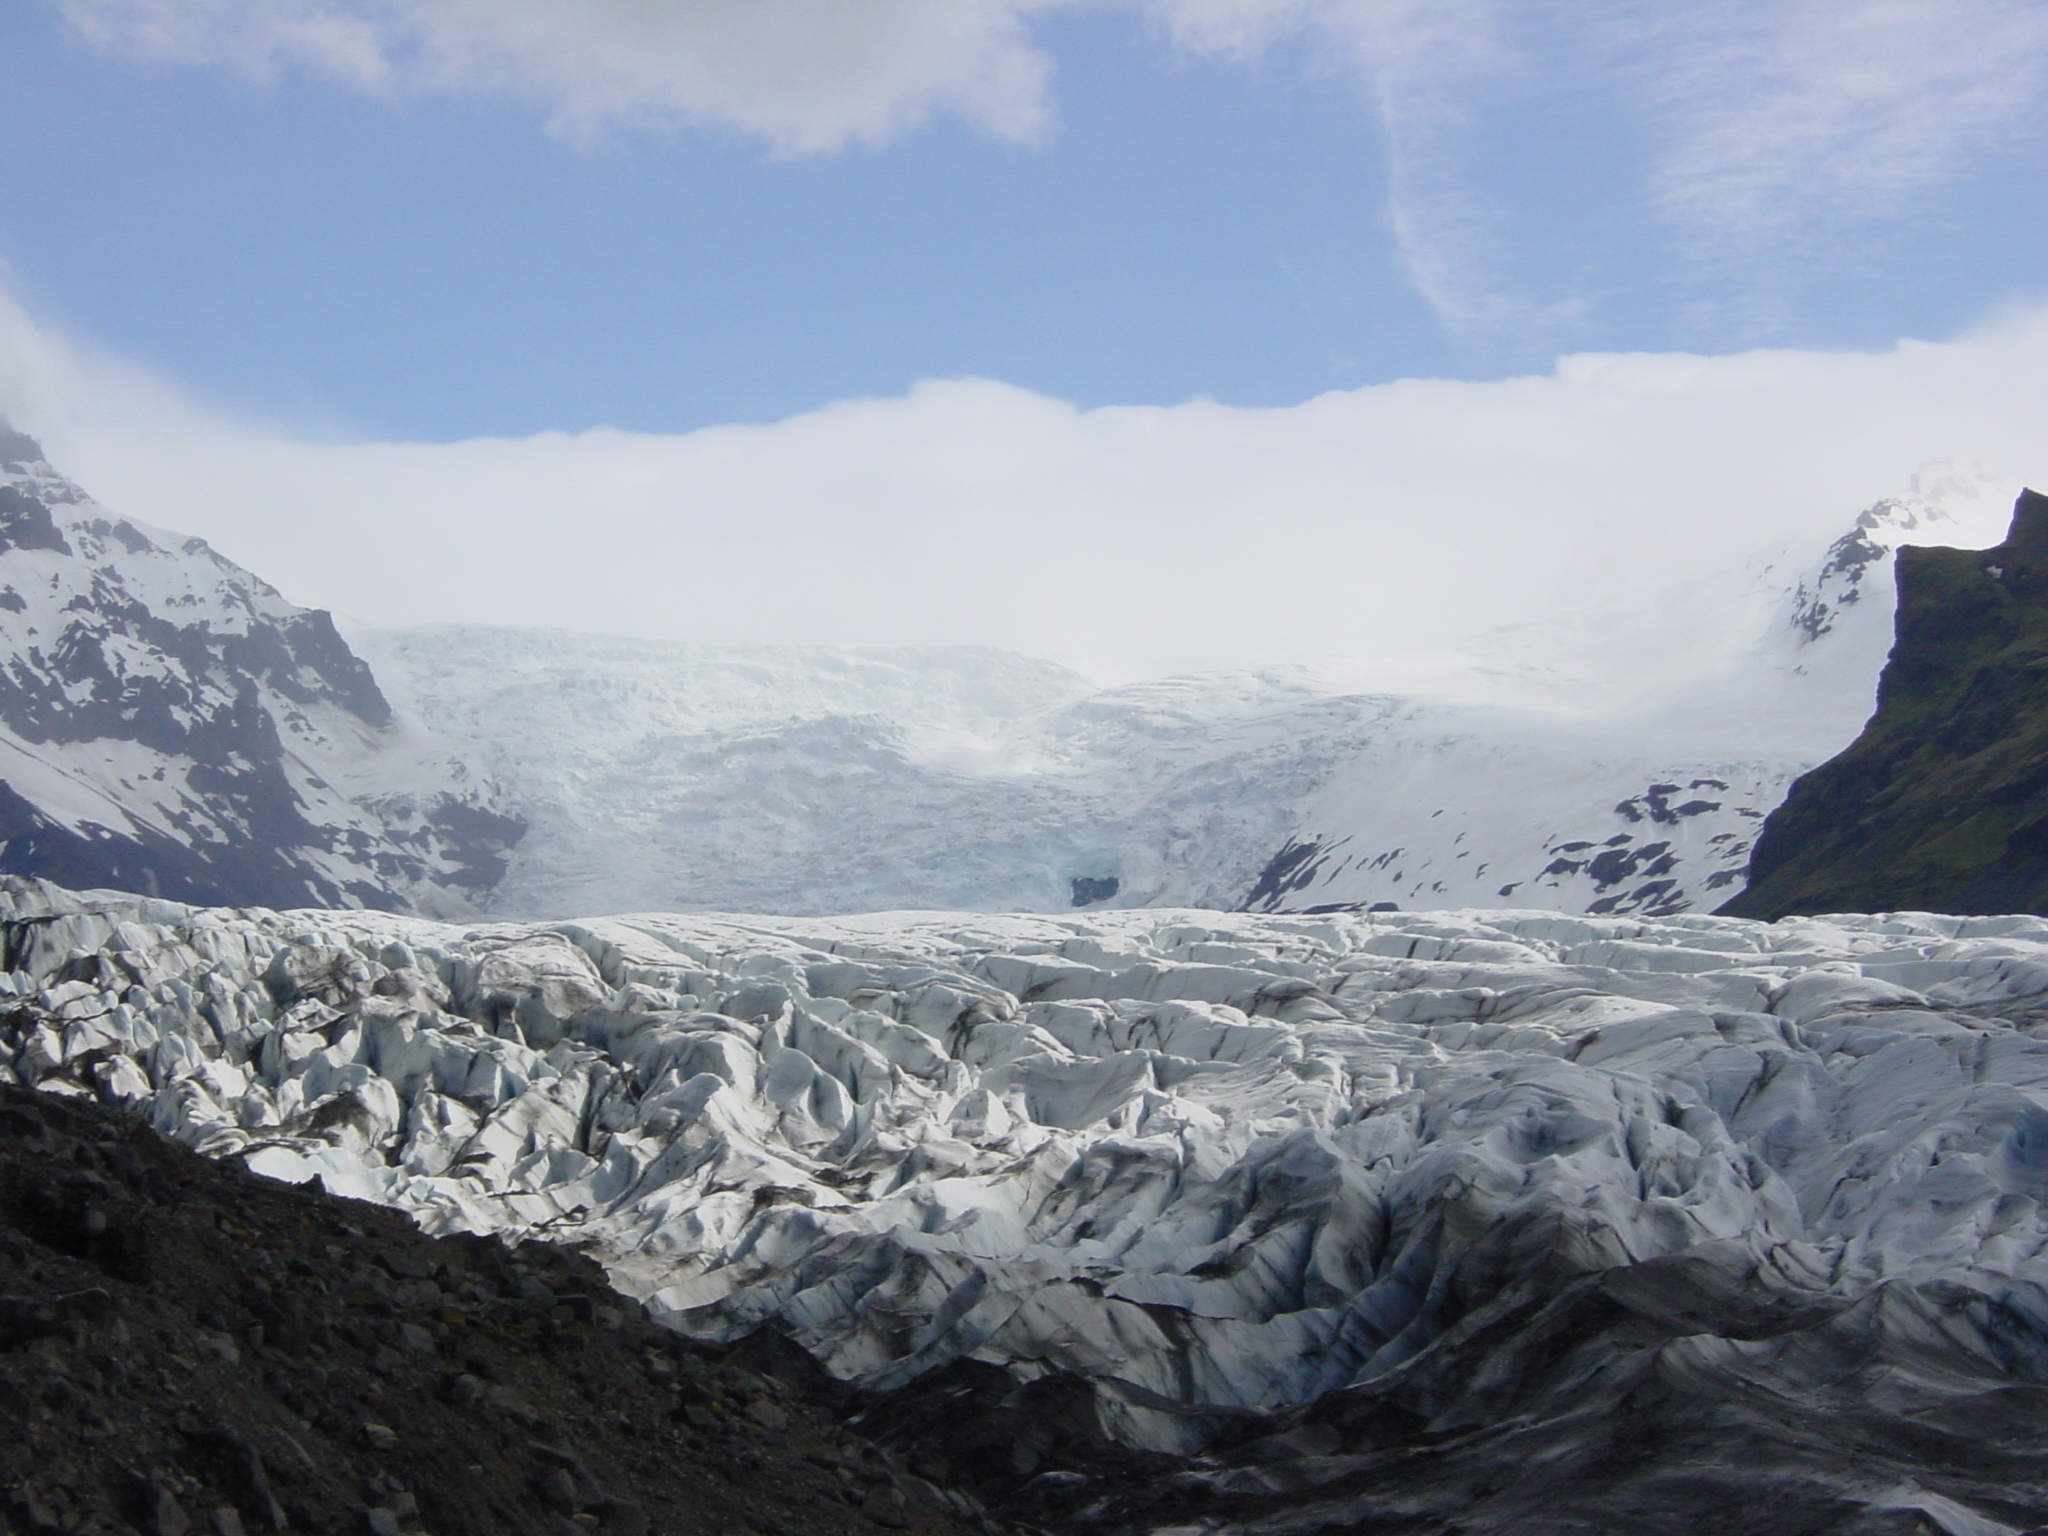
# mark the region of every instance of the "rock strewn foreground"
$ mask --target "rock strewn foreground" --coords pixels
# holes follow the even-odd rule
[[[1276,918],[1147,910],[1068,919],[912,914],[813,920],[661,916],[471,929],[370,913],[212,911],[16,885],[5,931],[14,1073],[44,1090],[129,1102],[195,1149],[408,1210],[430,1230],[533,1233],[587,1244],[621,1286],[678,1329],[717,1341],[773,1329],[882,1401],[873,1422],[922,1444],[948,1474],[1059,1521],[1421,1531],[1756,1530],[1984,1534],[2048,1524],[2048,1294],[2041,1205],[2048,1181],[2048,921],[1899,915],[1756,923],[1703,916],[1642,923],[1512,911]]]

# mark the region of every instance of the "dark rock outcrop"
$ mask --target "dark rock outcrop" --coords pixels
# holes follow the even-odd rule
[[[1898,551],[1896,640],[1879,687],[1876,711],[1856,741],[1845,752],[1800,778],[1758,836],[1747,888],[1720,911],[1753,919],[1841,911],[1927,910],[1961,914],[2048,913],[2048,498],[2030,490],[2020,495],[2006,542],[1989,550],[1906,547]]]

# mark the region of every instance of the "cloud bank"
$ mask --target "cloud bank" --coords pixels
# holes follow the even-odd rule
[[[1862,354],[1568,356],[1551,373],[1488,383],[1412,380],[1325,395],[1283,410],[1189,405],[1088,410],[984,379],[929,382],[898,398],[845,401],[779,422],[665,436],[605,431],[440,444],[309,442],[222,419],[116,361],[84,352],[0,304],[0,410],[43,436],[62,467],[117,511],[208,539],[296,599],[386,625],[446,621],[549,626],[689,641],[997,645],[1064,659],[1104,677],[1330,657],[1376,657],[1361,676],[1422,675],[1488,631],[1580,618],[1623,627],[1641,685],[1726,656],[1718,594],[1743,585],[1760,551],[1810,559],[1874,501],[1946,478],[1964,485],[1969,541],[1995,539],[2021,482],[2048,483],[2048,309],[2016,313],[1965,338]]]

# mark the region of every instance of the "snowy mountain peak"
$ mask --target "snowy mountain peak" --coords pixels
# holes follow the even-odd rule
[[[515,841],[519,826],[476,795],[428,782],[396,818],[361,800],[379,784],[379,760],[407,754],[388,699],[325,612],[300,608],[202,542],[110,514],[50,465],[33,438],[0,429],[0,869],[205,900],[462,910],[501,873],[483,849]]]
[[[13,428],[4,419],[0,419],[0,472],[27,473],[32,466],[47,467],[47,459],[41,444],[34,438]]]
[[[1852,740],[1869,712],[1892,632],[1892,553],[1907,542],[1973,534],[1939,489],[1880,501],[1861,513],[1822,552],[1776,551],[1752,563],[1736,585],[1702,581],[1646,626],[1635,616],[1580,615],[1569,637],[1574,667],[1627,666],[1630,649],[1663,658],[1680,679],[1629,708],[1573,713],[1508,708],[1423,711],[1414,734],[1382,741],[1330,776],[1252,888],[1245,905],[1266,912],[1394,903],[1409,906],[1497,904],[1657,916],[1714,908],[1740,890],[1756,831],[1796,777]]]
[[[1956,518],[1938,503],[1918,495],[1882,500],[1859,515],[1851,529],[1832,544],[1816,572],[1798,582],[1793,592],[1790,626],[1810,643],[1833,630],[1844,609],[1861,601],[1874,571],[1903,543],[1941,541],[1940,534],[1959,532]]]

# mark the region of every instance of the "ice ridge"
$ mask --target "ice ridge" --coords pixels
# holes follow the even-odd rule
[[[1421,1422],[1476,1412],[1473,1340],[1518,1308],[1599,1287],[1601,1314],[1635,1321],[1518,1367],[1513,1393],[1566,1397],[1636,1360],[1649,1327],[1701,1371],[1773,1391],[1814,1382],[1847,1329],[1901,1414],[2048,1375],[2048,920],[1892,914],[1755,922],[1690,914],[1651,921],[1500,910],[1287,916],[1144,910],[1055,917],[904,913],[821,919],[674,914],[467,927],[381,913],[212,909],[14,881],[5,888],[4,1067],[25,1085],[128,1105],[198,1151],[406,1210],[431,1232],[490,1231],[576,1243],[672,1327],[717,1340],[768,1327],[794,1339],[839,1377],[884,1392],[966,1360],[1081,1383],[1102,1431],[1130,1446],[1188,1453],[1247,1412],[1280,1410],[1336,1392],[1395,1391]]]

